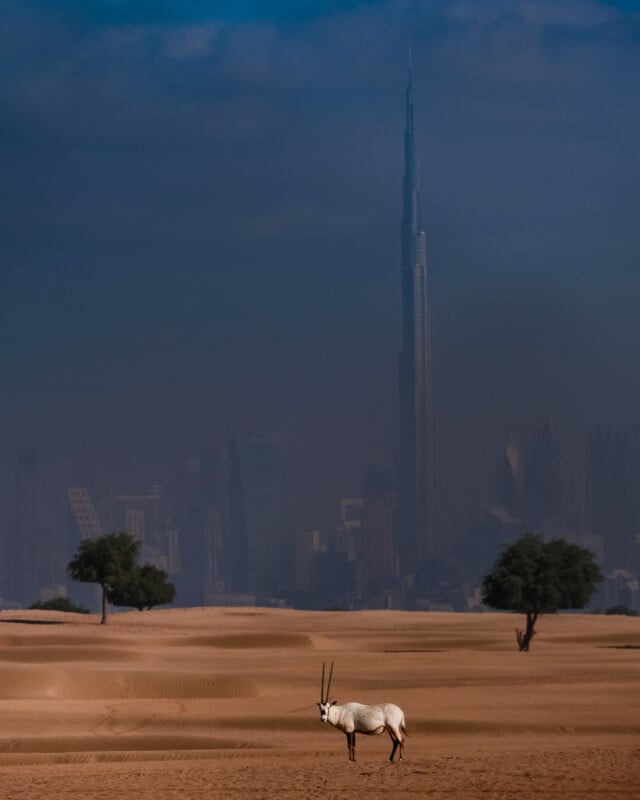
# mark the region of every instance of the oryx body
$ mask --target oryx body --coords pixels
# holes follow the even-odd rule
[[[349,761],[355,761],[355,734],[376,735],[387,731],[392,741],[392,749],[389,760],[393,761],[396,751],[399,747],[399,760],[403,759],[403,748],[404,738],[407,734],[404,712],[396,704],[388,703],[373,705],[366,705],[356,702],[350,702],[339,706],[335,701],[329,702],[329,694],[333,664],[332,662],[326,694],[324,692],[324,664],[323,666],[321,700],[318,704],[322,722],[327,722],[346,734],[349,754]]]

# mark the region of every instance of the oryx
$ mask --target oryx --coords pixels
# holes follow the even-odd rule
[[[348,745],[349,761],[355,761],[355,734],[360,733],[368,735],[380,734],[387,730],[392,741],[392,750],[389,758],[392,762],[396,751],[399,747],[399,760],[403,759],[403,749],[404,737],[409,734],[406,729],[404,712],[396,704],[386,703],[374,705],[365,705],[355,702],[350,702],[343,705],[337,705],[335,700],[329,701],[333,662],[331,664],[325,695],[325,665],[323,661],[321,688],[321,699],[318,705],[322,722],[327,722],[345,733]]]

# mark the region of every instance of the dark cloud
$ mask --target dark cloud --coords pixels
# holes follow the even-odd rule
[[[45,0],[7,0],[9,6],[45,15],[62,16],[93,25],[137,25],[160,24],[168,26],[205,22],[212,19],[229,20],[236,22],[275,21],[286,24],[307,22],[320,17],[330,17],[343,11],[376,4],[381,0],[279,0],[275,2],[252,0],[179,0],[62,0],[53,6]]]
[[[152,476],[212,439],[223,441],[234,429],[280,428],[291,447],[301,497],[326,518],[334,493],[356,491],[361,462],[390,460],[394,439],[395,358],[399,333],[398,264],[403,111],[408,32],[412,37],[436,341],[438,391],[451,454],[475,431],[466,484],[473,499],[478,493],[476,468],[503,429],[552,411],[570,421],[630,417],[640,401],[634,356],[640,343],[636,323],[640,114],[637,85],[640,21],[634,4],[589,2],[366,2],[304,3],[106,2],[3,3],[0,43],[0,164],[5,190],[0,201],[2,251],[0,348],[8,390],[0,446],[10,462],[13,447],[31,442],[76,462],[105,451],[122,463],[135,451],[138,475]]]

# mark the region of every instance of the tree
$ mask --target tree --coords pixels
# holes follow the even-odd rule
[[[36,610],[50,610],[67,612],[89,614],[89,609],[74,603],[66,597],[57,597],[48,600],[38,601],[32,604],[29,608]]]
[[[136,566],[122,583],[116,585],[110,589],[108,597],[110,602],[117,606],[130,606],[139,610],[150,609],[158,605],[163,605],[171,603],[175,597],[176,591],[175,585],[167,580],[167,573],[151,564],[145,564],[141,566]]]
[[[638,612],[624,605],[615,605],[605,609],[605,615],[613,615],[634,616],[638,616]]]
[[[591,551],[559,538],[547,541],[537,534],[528,533],[505,548],[490,573],[485,576],[482,583],[482,599],[485,604],[495,609],[515,611],[527,615],[525,632],[515,629],[519,651],[528,651],[531,640],[535,634],[535,624],[540,614],[553,613],[561,609],[577,609],[585,606],[601,580],[602,576]]]
[[[94,539],[82,539],[74,556],[67,566],[67,573],[71,579],[100,585],[102,590],[102,615],[101,624],[106,624],[107,619],[106,615],[108,594],[117,586],[123,584],[135,567],[139,549],[139,543],[131,534],[124,532],[107,534]]]

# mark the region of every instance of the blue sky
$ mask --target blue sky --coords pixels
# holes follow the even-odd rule
[[[208,442],[221,443],[235,430],[280,429],[293,457],[301,496],[318,509],[337,493],[356,492],[361,463],[389,461],[395,435],[395,362],[399,337],[399,233],[403,116],[408,36],[412,41],[440,401],[451,452],[472,435],[468,485],[482,495],[473,478],[504,431],[528,431],[548,412],[575,428],[596,421],[633,421],[640,403],[637,326],[640,108],[640,11],[637,3],[552,0],[317,2],[27,2],[4,2],[0,14],[0,168],[6,190],[0,199],[0,344],[6,392],[0,443],[9,476],[15,447],[35,443],[65,475],[92,458],[131,462],[131,480],[151,479]]]

